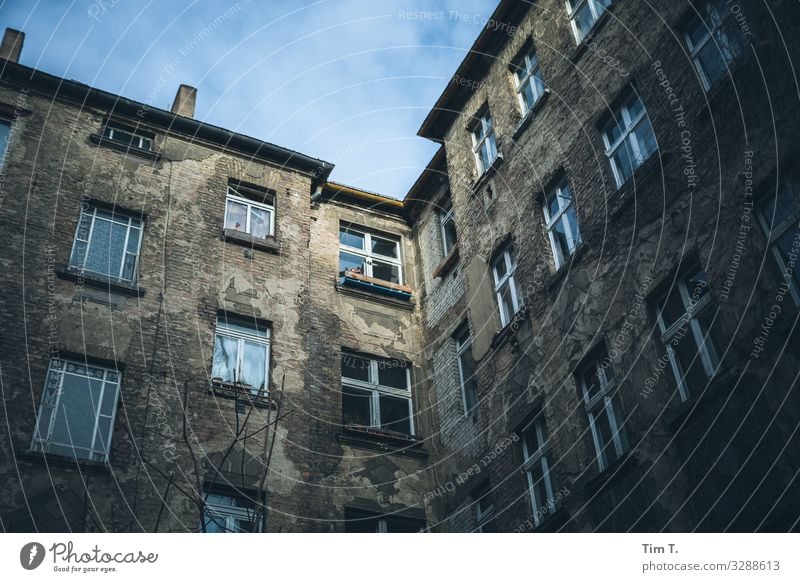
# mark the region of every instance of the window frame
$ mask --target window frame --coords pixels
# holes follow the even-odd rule
[[[4,168],[10,147],[11,139],[14,132],[14,120],[4,115],[0,115],[0,125],[4,125],[8,127],[4,145],[0,150],[0,171]]]
[[[488,490],[482,490],[476,497],[474,502],[475,506],[475,516],[477,527],[477,531],[480,533],[486,533],[485,531],[496,516],[495,504],[489,495]]]
[[[629,450],[630,444],[628,440],[622,408],[618,401],[617,396],[619,387],[613,374],[609,377],[606,373],[606,369],[610,368],[610,364],[602,365],[609,360],[605,351],[594,353],[579,369],[579,384],[595,450],[595,456],[601,473],[618,460]],[[606,456],[606,449],[610,443],[601,443],[601,436],[597,424],[597,417],[602,414],[606,416],[616,456],[615,461],[609,461]],[[589,396],[589,391],[585,379],[586,373],[593,368],[599,381],[598,393],[593,396]],[[623,420],[620,424],[618,414]]]
[[[54,358],[49,361],[44,389],[38,410],[31,443],[31,449],[47,454],[51,446],[65,447],[82,450],[88,451],[88,458],[75,456],[75,460],[86,460],[104,463],[108,461],[110,456],[117,410],[121,391],[122,374],[120,370],[101,365],[68,358]],[[93,378],[89,376],[67,371],[67,364],[71,364],[88,369],[92,368],[103,371],[102,386],[98,400],[99,404],[94,416],[91,442],[88,447],[84,446],[77,446],[73,443],[58,443],[51,440],[52,434],[56,424],[56,418],[64,391],[64,379],[67,374],[84,378]],[[98,434],[100,429],[99,425],[101,417],[109,419],[106,450],[96,447],[98,437],[102,441],[102,436]],[[106,389],[110,383],[115,389],[110,415],[101,413]],[[49,397],[54,399],[51,406],[47,401],[51,374],[60,374],[54,394]],[[44,438],[39,434],[46,413],[50,415],[47,425],[48,433]],[[116,381],[109,380],[109,374],[116,374]],[[60,364],[62,368],[56,368]]]
[[[783,187],[778,192],[775,198],[767,196],[761,198],[758,202],[758,219],[765,236],[768,252],[772,255],[775,265],[780,275],[779,282],[783,283],[788,279],[784,276],[788,268],[778,244],[785,234],[793,230],[800,231],[800,181],[793,176],[783,179]],[[775,213],[777,217],[777,203],[782,192],[788,192],[795,200],[795,209],[784,221],[777,225],[774,222],[773,218],[766,215],[766,206],[771,202],[776,202]],[[789,281],[789,291],[796,306],[800,308],[800,288],[793,274]]]
[[[473,124],[469,131],[472,141],[472,148],[479,176],[482,176],[487,173],[499,156],[493,118],[488,110],[480,114],[480,116]],[[487,155],[488,161],[485,167],[481,153],[483,146],[488,143],[490,147],[487,151]]]
[[[73,242],[68,263],[69,267],[83,273],[90,273],[117,281],[135,283],[138,279],[138,271],[141,253],[141,248],[144,234],[145,220],[136,217],[129,213],[105,208],[101,205],[94,204],[90,203],[82,205],[73,238]],[[111,214],[112,218],[102,217],[98,219],[127,227],[117,276],[92,270],[86,268],[86,263],[89,257],[92,246],[92,237],[98,216],[98,211]],[[132,228],[139,230],[138,242],[135,254],[128,251],[128,245]],[[73,263],[73,258],[79,242],[86,243],[81,266]],[[127,255],[133,255],[134,261],[131,277],[127,278],[123,277]],[[85,240],[79,237],[84,216],[91,216],[88,232]],[[139,225],[134,225],[135,221]]]
[[[270,204],[265,202],[257,202],[239,192],[235,186],[229,184],[227,188],[226,197],[225,211],[223,224],[225,229],[235,230],[259,239],[275,238],[275,203]],[[229,208],[229,202],[244,205],[246,206],[246,226],[244,232],[228,226]],[[268,234],[264,237],[257,237],[252,234],[252,229],[251,220],[253,208],[265,211],[269,213],[269,217]]]
[[[716,376],[720,361],[709,330],[704,333],[697,317],[714,303],[711,295],[710,284],[702,297],[693,303],[691,294],[686,284],[686,278],[701,271],[707,279],[707,274],[699,267],[689,269],[683,269],[676,279],[675,285],[660,295],[655,304],[655,310],[658,327],[661,334],[660,339],[665,348],[678,388],[681,401],[686,403],[691,397],[691,392],[685,382],[685,376],[689,371],[681,372],[681,363],[673,348],[671,339],[680,331],[684,324],[688,323],[692,338],[697,349],[697,353],[700,357],[702,366],[708,382]],[[676,290],[679,294],[684,310],[682,315],[670,326],[666,325],[662,313],[664,308]]]
[[[631,87],[630,92],[612,112],[602,127],[601,133],[607,156],[609,160],[618,190],[631,178],[625,178],[623,172],[617,166],[616,155],[620,148],[627,145],[631,158],[631,175],[659,150],[655,132],[644,103],[636,91]],[[646,122],[649,126],[655,143],[655,149],[644,158],[641,153],[643,149],[635,132],[639,125]],[[621,134],[613,143],[609,138],[608,133],[610,128],[618,124],[618,120],[622,120],[625,124]],[[641,112],[633,118],[630,114],[631,105],[637,101],[641,104]],[[637,159],[638,163],[632,164]]]
[[[235,500],[242,500],[247,498],[240,495],[226,494],[207,490],[204,494],[204,505],[202,509],[201,520],[201,531],[208,533],[257,533],[262,531],[262,523],[254,521],[257,516],[256,507],[245,507],[221,505],[216,503],[209,503],[208,498],[213,495]],[[224,532],[208,532],[206,523],[208,523],[207,514],[215,515],[215,517],[224,519]],[[235,520],[243,520],[248,521],[254,525],[253,532],[242,531],[235,526]],[[211,518],[209,519],[218,525],[221,525],[217,519]]]
[[[546,519],[540,513],[540,508],[549,508],[548,501],[555,507],[556,501],[553,480],[551,475],[552,469],[550,461],[550,454],[551,450],[548,436],[543,418],[539,415],[522,431],[523,466],[528,484],[528,491],[532,509],[532,514],[535,526],[541,525]],[[533,474],[533,470],[536,465],[542,472],[545,489],[548,496],[548,500],[538,500]],[[533,452],[529,450],[526,436],[530,431],[534,431],[539,448]]]
[[[225,329],[230,324],[240,327],[245,327],[257,330],[261,329],[261,325],[253,325],[238,318],[218,316],[216,321],[214,333],[214,347],[212,351],[212,367],[211,378],[214,379],[214,355],[216,351],[217,338],[221,336],[237,340],[236,368],[241,370],[243,365],[245,341],[263,346],[265,351],[265,382],[263,390],[253,390],[252,387],[247,390],[251,395],[265,398],[269,396],[270,390],[270,366],[272,331],[270,325],[262,325],[266,335],[260,335],[256,332],[250,333],[234,329]],[[234,380],[233,384],[237,386],[251,386],[240,381]],[[223,330],[219,329],[222,323]]]
[[[541,71],[541,67],[535,47],[530,46],[521,57],[517,59],[517,63],[513,67],[513,76],[515,85],[515,89],[523,118],[529,114],[543,96],[545,92],[545,87]],[[530,84],[533,97],[533,102],[530,104],[525,103],[524,90],[527,84]],[[536,79],[540,84],[540,86],[535,83]],[[524,78],[519,74],[524,72]]]
[[[598,10],[598,0],[565,0],[568,18],[570,22],[576,44],[580,45],[583,40],[588,37],[590,33],[604,12],[606,12],[613,1],[609,1],[609,6],[601,6],[602,10]],[[592,18],[592,22],[585,32],[581,33],[578,27],[576,16],[581,8],[588,3]]]
[[[464,367],[462,359],[472,348],[473,340],[467,323],[464,323],[456,332],[454,336],[456,351],[456,358],[462,402],[464,409],[464,415],[468,416],[477,411],[478,403],[477,383],[473,374],[471,385],[474,392],[473,397],[474,401],[471,407],[469,405],[469,400],[467,396],[467,378],[465,380]]]
[[[704,92],[708,93],[717,83],[721,81],[724,75],[712,83],[699,57],[702,51],[712,39],[718,50],[718,56],[725,66],[726,70],[730,71],[730,66],[742,55],[742,50],[738,51],[730,61],[726,60],[716,37],[714,33],[723,34],[729,46],[731,41],[723,25],[727,18],[733,17],[733,13],[728,10],[728,16],[722,16],[719,22],[714,22],[713,16],[715,13],[711,10],[707,10],[715,0],[706,0],[699,9],[706,14],[691,13],[682,29],[685,43],[695,70],[700,77]],[[703,37],[697,45],[692,42],[690,32],[698,29],[703,32]]]
[[[570,257],[574,255],[575,251],[582,242],[573,192],[566,179],[562,179],[544,198],[542,206],[545,219],[545,223],[553,255],[556,271],[567,263],[567,257],[563,256],[553,232],[557,224],[561,221],[567,237],[567,248]],[[553,193],[558,201],[559,208],[555,216],[550,217],[550,206],[549,202]],[[571,209],[574,213],[577,232],[573,237],[572,229],[567,214]],[[568,203],[563,204],[564,197],[560,194],[566,189],[570,194]]]
[[[497,253],[491,264],[491,268],[493,277],[495,295],[498,305],[502,327],[509,326],[515,315],[524,307],[518,296],[514,275],[518,264],[514,261],[512,245],[509,244]],[[504,304],[502,297],[502,291],[506,286],[510,286],[511,298],[512,306],[515,312],[508,314],[505,313]],[[503,260],[507,271],[501,278],[498,274],[497,265],[500,260]]]
[[[365,228],[347,223],[340,223],[339,230],[339,253],[343,251],[363,258],[365,270],[364,275],[381,281],[385,280],[373,276],[373,261],[386,263],[398,267],[398,280],[397,284],[404,285],[404,271],[402,261],[402,244],[403,240],[402,235],[395,235],[387,233],[374,233]],[[397,259],[387,256],[372,252],[372,237],[394,243],[397,249]],[[355,232],[364,236],[364,249],[360,249],[356,247],[352,247],[341,242],[341,234],[343,230]],[[339,259],[341,262],[341,255]]]
[[[403,389],[379,384],[379,366],[381,362],[393,360],[364,354],[354,351],[343,349],[341,354],[342,358],[351,357],[369,361],[368,381],[364,381],[345,377],[344,374],[340,373],[342,389],[342,394],[344,398],[344,387],[365,392],[370,392],[369,404],[370,408],[370,424],[368,428],[404,434],[382,426],[380,410],[380,396],[385,396],[404,399],[408,401],[409,436],[416,436],[416,430],[414,418],[413,401],[411,386],[411,364],[406,360],[404,368],[407,388]],[[344,403],[341,411],[344,417]]]
[[[453,205],[452,204],[452,200],[448,197],[443,204],[441,209],[438,214],[443,256],[447,257],[458,244],[458,238]],[[446,230],[448,223],[452,223],[454,231],[456,235],[455,241],[452,246],[448,245],[448,240]]]
[[[152,152],[154,151],[154,135],[144,132],[140,133],[137,129],[130,127],[120,123],[110,122],[106,122],[103,126],[101,134],[103,138],[121,144],[127,145],[131,148],[138,150]],[[133,138],[139,139],[137,145],[127,140],[120,140],[114,137],[114,131],[129,135]]]

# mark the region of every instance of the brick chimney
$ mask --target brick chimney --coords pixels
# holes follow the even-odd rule
[[[15,63],[19,62],[19,60],[24,40],[24,33],[14,29],[6,28],[0,46],[0,59],[4,59]]]
[[[177,92],[171,109],[172,113],[186,117],[193,118],[195,111],[196,95],[197,91],[196,88],[181,84]]]

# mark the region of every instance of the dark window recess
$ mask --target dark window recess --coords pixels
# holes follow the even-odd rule
[[[348,533],[418,533],[425,529],[425,522],[421,520],[393,515],[383,515],[358,509],[345,508],[345,531]]]

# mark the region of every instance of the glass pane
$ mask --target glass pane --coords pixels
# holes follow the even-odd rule
[[[226,382],[232,382],[236,381],[236,366],[238,346],[238,340],[226,336],[217,334],[215,338],[215,343],[212,370],[212,378],[219,378]]]
[[[340,244],[364,250],[365,246],[365,238],[364,234],[356,231],[345,228],[340,228]]]
[[[83,241],[76,240],[70,260],[70,266],[75,268],[82,269],[84,264],[85,256],[87,247],[87,243]]]
[[[565,228],[565,222],[563,217],[556,222],[551,231],[553,235],[553,239],[556,249],[554,249],[559,265],[567,257],[571,254],[567,234]]]
[[[493,267],[498,281],[502,279],[506,275],[507,271],[505,257],[505,253],[501,253],[495,260],[493,264]]]
[[[246,232],[247,226],[247,206],[244,204],[230,200],[227,200],[227,211],[225,228],[232,229],[242,232]]]
[[[94,444],[94,450],[103,452],[108,454],[112,437],[112,432],[111,417],[100,416],[98,422],[97,437]]]
[[[548,510],[547,505],[548,501],[547,486],[545,481],[548,477],[544,472],[541,460],[540,461],[532,466],[529,472],[529,477],[533,495],[533,499],[535,506],[533,510],[541,515],[546,514]]]
[[[620,183],[625,183],[630,177],[634,169],[631,157],[630,146],[629,142],[626,140],[616,151],[613,157],[617,171],[618,171]]]
[[[569,224],[572,236],[570,241],[572,250],[579,245],[581,241],[576,212],[574,206],[571,206],[565,213],[565,217]]]
[[[709,288],[706,274],[702,271],[697,271],[689,274],[685,279],[686,288],[692,305],[698,301],[707,294]]]
[[[601,449],[599,452],[604,459],[607,466],[612,463],[618,458],[616,452],[613,442],[611,429],[608,416],[604,406],[600,406],[594,415],[595,422],[594,426],[597,434],[598,443]]]
[[[128,253],[125,253],[125,257],[123,266],[123,270],[121,278],[125,280],[131,281],[134,279],[136,260],[136,255]]]
[[[776,245],[783,259],[783,265],[781,265],[781,275],[785,275],[787,271],[787,265],[792,261],[790,254],[797,238],[800,229],[796,228],[790,229],[777,241]],[[800,286],[800,268],[793,268],[793,278],[796,286]],[[796,248],[794,252],[796,255]]]
[[[673,350],[678,366],[681,378],[689,394],[697,394],[701,393],[705,386],[707,381],[707,377],[703,367],[701,358],[698,352],[697,344],[689,325],[687,324],[680,328],[678,332],[671,338],[670,345]]]
[[[64,376],[62,392],[56,412],[54,425],[51,440],[56,443],[86,448],[91,446],[97,409],[99,402],[100,383],[87,378],[68,374]]]
[[[446,254],[450,252],[457,242],[457,237],[455,224],[454,220],[450,219],[445,222],[443,226],[444,246]]]
[[[534,105],[537,97],[536,88],[534,84],[535,80],[532,76],[525,84],[521,89],[521,92],[524,104],[524,112],[527,113]]]
[[[399,258],[398,249],[398,245],[396,241],[394,241],[383,239],[373,236],[371,239],[373,254],[377,254],[395,259]]]
[[[48,372],[43,399],[43,404],[48,405],[54,405],[58,391],[61,377],[61,373],[55,370],[51,370]]]
[[[620,111],[615,111],[613,116],[606,127],[605,131],[609,146],[613,146],[620,138],[624,132],[624,123]]]
[[[406,434],[410,434],[409,401],[406,399],[382,395],[380,397],[380,409],[381,427],[385,429]]]
[[[77,228],[76,234],[76,238],[83,241],[88,241],[91,227],[92,219],[92,214],[90,213],[82,212]]]
[[[460,371],[463,390],[464,394],[465,406],[467,412],[473,410],[477,403],[477,389],[475,373],[475,362],[472,354],[472,350],[469,348],[463,352],[459,358]]]
[[[584,371],[582,375],[583,387],[588,400],[592,400],[600,394],[602,389],[602,385],[598,371],[598,366],[596,362],[592,362]]]
[[[708,41],[699,52],[696,58],[705,76],[709,86],[715,85],[723,76],[727,75],[727,65],[719,49],[713,39]]]
[[[545,444],[540,441],[537,432],[537,423],[533,423],[523,436],[525,444],[527,456],[528,458],[532,456]]]
[[[359,426],[372,426],[370,409],[371,392],[359,390],[345,386],[342,388],[343,408],[343,423]]]
[[[242,381],[249,386],[252,392],[262,392],[266,390],[267,347],[263,344],[247,341],[245,340],[242,364]]]
[[[580,7],[574,17],[575,22],[578,32],[578,39],[581,40],[591,28],[594,22],[594,18],[591,12],[589,2],[585,2],[581,8]]]
[[[646,160],[656,151],[657,145],[651,124],[648,117],[644,117],[634,130],[639,150],[639,153],[636,162],[638,167]]]
[[[641,101],[635,93],[634,93],[626,104],[631,121],[635,120],[643,111],[643,106]]]
[[[508,324],[515,313],[512,299],[510,286],[507,282],[499,291],[499,299],[500,303],[499,307],[501,312],[501,320],[504,325]]]
[[[389,359],[391,360],[379,360],[377,364],[378,366],[378,383],[383,386],[404,389],[408,389],[407,369],[408,365],[405,361]]]
[[[251,216],[250,233],[253,237],[260,238],[265,238],[271,234],[270,229],[271,212],[259,208],[251,207]]]
[[[399,267],[396,265],[377,261],[373,261],[372,268],[372,277],[398,284],[400,283],[399,272]]]
[[[0,121],[0,167],[4,161],[7,148],[8,141],[8,137],[10,133],[10,124],[4,121]]]
[[[347,271],[359,274],[364,274],[365,262],[364,258],[344,251],[340,251],[340,270],[339,275],[344,276]]]
[[[137,254],[139,247],[139,239],[141,231],[140,228],[135,228],[131,227],[128,236],[128,243],[126,249],[127,253]]]
[[[697,17],[694,16],[687,30],[687,34],[692,48],[697,47],[707,35],[708,31],[704,23]]]
[[[490,150],[491,149],[487,138],[487,140],[483,142],[480,148],[479,154],[481,162],[481,169],[484,173],[491,165],[492,161]]]
[[[341,361],[342,377],[366,382],[370,382],[370,360],[353,355],[346,352],[342,352]]]
[[[671,291],[665,302],[662,304],[660,313],[666,329],[667,329],[679,321],[685,314],[686,310],[678,289],[675,286]]]
[[[112,223],[106,220],[96,219],[94,223],[91,240],[85,266],[87,270],[103,274],[108,274],[109,270],[111,239],[111,231]]]

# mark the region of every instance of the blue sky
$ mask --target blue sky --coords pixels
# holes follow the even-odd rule
[[[159,2],[124,0],[37,1],[0,0],[0,26],[20,29],[27,33],[21,63],[169,110],[179,83],[198,87],[196,118],[334,162],[333,180],[401,198],[437,149],[435,144],[416,136],[416,131],[497,4],[497,0],[264,0]]]

